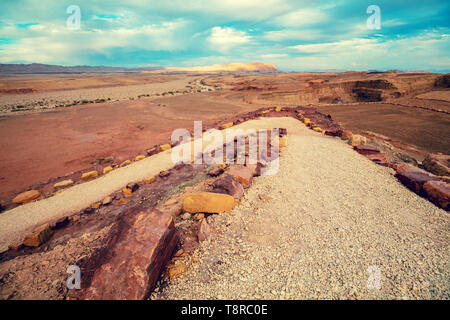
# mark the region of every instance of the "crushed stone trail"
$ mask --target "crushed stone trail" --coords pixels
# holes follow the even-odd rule
[[[241,204],[228,213],[210,216],[207,221],[217,230],[189,259],[187,273],[166,286],[158,287],[152,295],[152,299],[407,299],[449,299],[449,221],[447,213],[402,186],[393,175],[393,170],[373,163],[355,152],[340,139],[321,135],[308,129],[293,118],[267,118],[244,123],[241,127],[284,127],[288,129],[287,146],[282,150],[278,174],[258,177],[247,191]],[[260,195],[269,196],[268,200],[261,200]]]

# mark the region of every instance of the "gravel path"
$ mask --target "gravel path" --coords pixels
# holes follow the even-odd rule
[[[258,177],[248,190],[241,204],[229,213],[211,216],[208,220],[217,230],[194,254],[198,261],[189,258],[187,273],[165,287],[157,288],[151,299],[384,299],[449,299],[449,221],[447,213],[403,187],[394,177],[391,169],[376,165],[354,151],[341,140],[314,133],[292,118],[267,118],[258,122],[258,126],[288,127],[288,146],[282,150],[279,172],[275,175]],[[375,280],[368,289],[367,280],[376,278],[377,269],[380,273],[380,289]],[[260,200],[260,195],[269,196],[268,200]],[[257,121],[248,121],[245,125],[255,125]]]

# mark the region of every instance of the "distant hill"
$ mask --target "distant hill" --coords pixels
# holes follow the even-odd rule
[[[64,73],[121,73],[125,72],[148,71],[159,70],[164,68],[160,67],[134,68],[113,67],[103,66],[63,66],[33,63],[31,64],[0,64],[0,73],[9,74],[41,74]]]
[[[251,63],[240,63],[220,64],[216,64],[208,66],[186,67],[169,67],[164,69],[169,70],[178,71],[199,72],[218,72],[222,71],[227,72],[250,72],[273,73],[278,73],[280,72],[275,65],[271,64],[265,64],[258,62]]]

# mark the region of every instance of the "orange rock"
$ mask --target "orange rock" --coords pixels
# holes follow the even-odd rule
[[[30,247],[37,247],[46,242],[50,239],[53,233],[49,225],[45,224],[37,228],[23,240],[23,245]]]
[[[82,174],[82,180],[88,180],[92,178],[94,178],[98,176],[98,172],[95,170],[88,172]]]
[[[105,174],[112,171],[114,169],[110,166],[108,166],[103,169],[103,174]]]
[[[228,123],[224,124],[220,127],[223,129],[226,129],[232,127],[233,126],[233,122]]]
[[[168,276],[171,281],[173,281],[180,276],[186,272],[188,268],[187,267],[186,265],[182,263],[178,263],[173,265],[168,268]]]
[[[349,139],[349,141],[348,143],[353,146],[361,145],[365,145],[367,141],[366,138],[366,137],[360,135],[354,134],[352,134]]]
[[[122,190],[125,195],[130,195],[132,194],[132,190],[130,188],[124,187]]]
[[[39,197],[42,194],[37,190],[30,190],[17,195],[13,200],[13,202],[19,204],[23,204],[31,201]]]
[[[280,112],[282,109],[282,107],[281,106],[277,106],[275,110],[276,112]]]
[[[98,209],[101,205],[101,203],[99,202],[97,203],[95,203],[91,205],[91,208],[96,209]]]
[[[160,151],[164,151],[172,149],[171,148],[170,144],[164,144],[159,146]]]
[[[304,124],[306,125],[311,124],[311,120],[308,118],[304,118],[303,121]]]
[[[120,164],[120,167],[123,167],[127,165],[131,164],[131,160],[127,160],[123,162]]]
[[[188,194],[184,197],[183,202],[183,207],[184,211],[191,213],[222,213],[231,210],[234,206],[235,202],[233,197],[229,195],[209,192],[204,192],[196,194]]]
[[[263,115],[269,113],[271,110],[265,110],[260,113]]]
[[[142,160],[146,158],[145,155],[138,155],[137,157],[136,155],[135,161],[137,161]]]
[[[313,130],[320,133],[324,134],[326,132],[324,130],[319,127],[314,127]]]
[[[343,140],[347,140],[352,136],[352,132],[347,130],[343,130],[341,135],[341,139]]]
[[[126,204],[130,201],[124,198],[121,198],[118,202],[119,205]]]
[[[144,183],[149,184],[155,181],[156,180],[156,176],[154,176],[148,179],[146,179],[145,178]]]
[[[253,179],[253,173],[251,169],[247,167],[240,165],[231,165],[225,172],[225,174],[234,177],[237,181],[241,183],[244,188],[248,188],[250,186]]]

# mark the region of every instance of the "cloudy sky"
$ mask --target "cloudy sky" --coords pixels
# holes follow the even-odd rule
[[[331,69],[362,70],[412,69],[450,72],[450,0],[410,0],[406,1],[386,0],[316,0],[129,0],[125,1],[113,0],[103,1],[81,0],[0,0],[0,63],[42,63],[68,65],[102,65],[136,67],[141,66],[197,66],[221,63],[258,61],[275,64],[279,69],[301,71]],[[368,29],[367,24],[368,15],[367,8],[371,5],[377,5],[381,12],[381,29]],[[69,29],[66,22],[71,15],[66,10],[71,5],[78,5],[81,13],[80,29]]]

